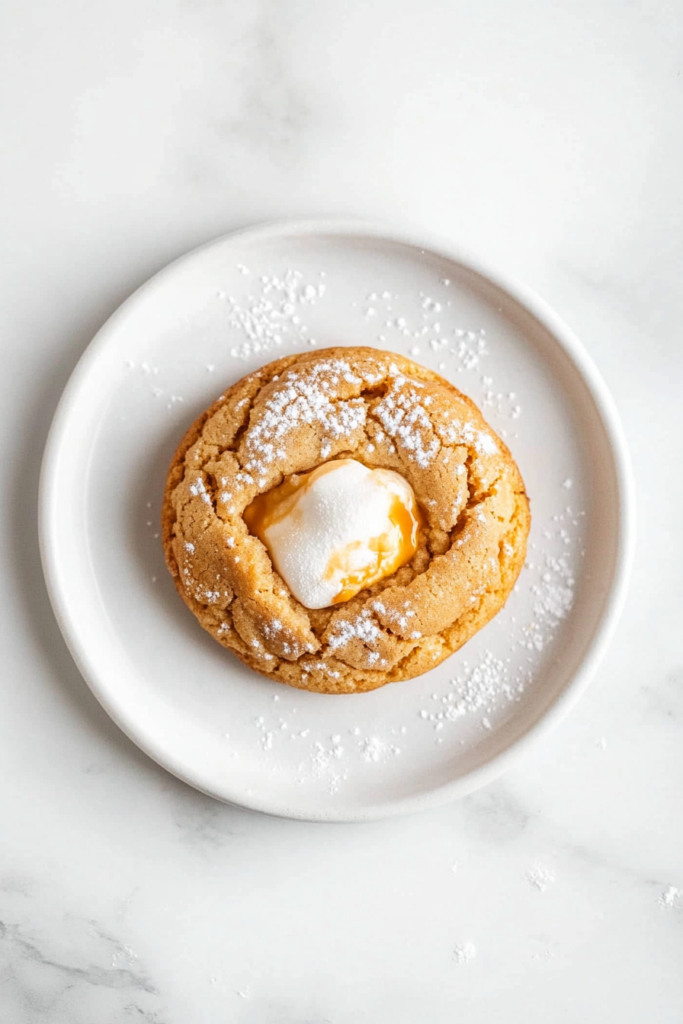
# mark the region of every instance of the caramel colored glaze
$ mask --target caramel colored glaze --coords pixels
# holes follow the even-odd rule
[[[411,508],[407,508],[398,496],[394,496],[389,513],[389,521],[394,529],[370,540],[368,546],[376,555],[376,563],[361,572],[344,572],[350,552],[363,546],[366,542],[360,541],[334,554],[329,563],[327,573],[328,578],[338,572],[342,574],[343,586],[331,604],[335,605],[348,601],[361,590],[392,574],[411,559],[417,550],[419,530],[424,521],[414,496]],[[295,474],[267,493],[258,495],[244,511],[243,518],[250,532],[257,537],[269,548],[265,535],[268,528],[291,514],[296,514],[295,507],[300,498],[323,474],[339,467],[348,460],[331,460],[307,474]],[[399,541],[396,547],[396,529],[399,535]],[[381,475],[383,470],[375,470]]]
[[[362,573],[348,573],[343,576],[343,588],[333,601],[333,605],[339,604],[351,599],[361,590],[392,574],[412,558],[418,548],[418,532],[423,520],[417,504],[413,499],[413,507],[409,510],[396,495],[392,502],[389,517],[392,526],[398,529],[400,536],[398,548],[394,548],[389,535],[383,534],[370,540],[369,547],[377,556],[375,568],[369,567]],[[338,570],[344,571],[346,557],[352,548],[346,548],[331,559],[327,574],[331,576]]]

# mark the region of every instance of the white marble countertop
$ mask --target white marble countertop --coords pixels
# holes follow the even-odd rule
[[[361,1021],[553,1024],[678,1024],[683,1017],[683,658],[680,627],[683,481],[675,454],[683,429],[683,242],[683,15],[678,4],[605,0],[555,4],[418,0],[277,3],[197,0],[49,4],[5,5],[0,45],[2,392],[0,818],[0,1021],[4,1024],[225,1024],[354,1024]],[[259,219],[321,214],[396,218],[449,236],[536,287],[579,333],[615,394],[630,444],[638,485],[640,536],[630,600],[600,676],[571,718],[502,781],[467,799],[422,816],[363,826],[318,826],[261,817],[214,803],[166,775],[121,735],[87,690],[64,647],[44,590],[36,539],[38,465],[54,406],[76,360],[100,323],[151,272],[204,239]]]

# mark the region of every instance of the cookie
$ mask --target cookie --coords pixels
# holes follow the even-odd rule
[[[523,481],[510,452],[485,421],[475,404],[442,377],[404,357],[380,350],[344,347],[284,357],[243,378],[231,387],[190,427],[173,457],[166,484],[162,512],[162,533],[166,562],[179,594],[205,630],[255,671],[288,685],[322,693],[358,693],[425,673],[455,652],[500,610],[512,590],[525,559],[531,515]],[[275,567],[265,544],[249,531],[244,515],[256,498],[333,460],[353,460],[370,470],[392,470],[411,486],[420,509],[420,526],[411,560],[341,603],[312,610],[296,599]]]

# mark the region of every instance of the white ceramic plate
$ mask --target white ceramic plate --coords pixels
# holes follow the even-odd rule
[[[531,740],[559,720],[583,690],[604,651],[624,593],[632,543],[632,503],[624,444],[611,401],[598,373],[573,335],[538,298],[447,247],[386,230],[346,223],[304,223],[260,227],[221,238],[176,261],[137,291],[102,328],[76,367],[56,413],[45,455],[41,492],[41,544],[46,577],[57,619],[83,676],[106,710],[134,742],[173,774],[219,799],[275,814],[318,820],[361,820],[424,808],[474,790],[503,771]],[[526,481],[534,515],[528,564],[504,611],[452,659],[420,678],[368,694],[333,697],[296,691],[254,675],[202,631],[178,597],[164,565],[159,535],[160,498],[170,457],[186,427],[223,389],[249,371],[286,352],[342,344],[365,344],[409,354],[449,378],[479,403],[492,425],[506,437]]]

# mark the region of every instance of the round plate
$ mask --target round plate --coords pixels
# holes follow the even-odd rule
[[[219,799],[275,814],[314,820],[361,820],[419,809],[460,796],[491,780],[566,712],[587,684],[607,644],[623,597],[632,545],[632,502],[626,453],[612,402],[595,368],[571,332],[537,297],[447,246],[364,224],[314,223],[263,226],[218,239],[174,262],[137,291],[100,330],[73,373],[55,416],[44,459],[40,503],[41,549],[48,588],[61,629],[84,678],[109,714],[134,742],[171,773]],[[178,597],[164,564],[159,532],[160,500],[171,455],[186,428],[230,383],[285,352],[343,344],[368,345],[407,354],[444,375],[475,400],[514,453],[531,497],[533,520],[527,565],[504,610],[458,654],[420,678],[359,695],[329,696],[296,691],[252,673],[202,631]]]

